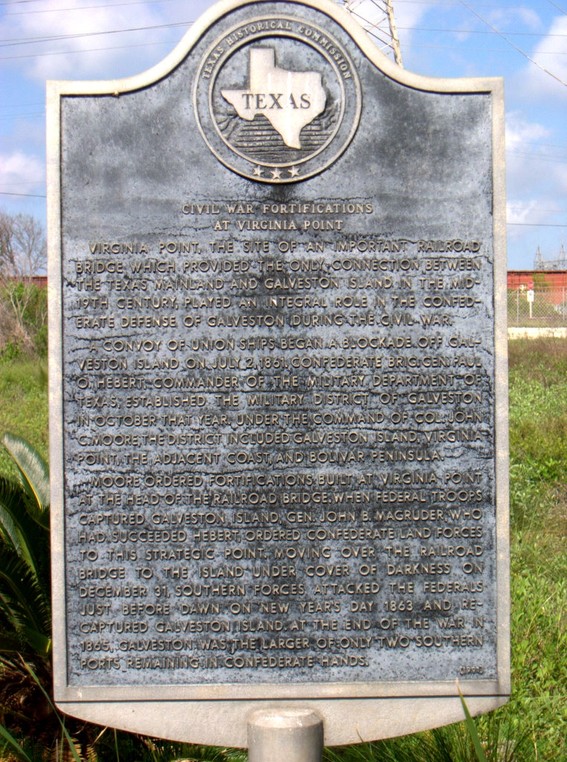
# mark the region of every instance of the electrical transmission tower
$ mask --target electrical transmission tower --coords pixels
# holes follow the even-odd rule
[[[562,243],[558,257],[554,259],[548,259],[544,258],[539,247],[536,252],[534,264],[534,269],[544,271],[559,271],[567,269],[567,255],[564,247]]]
[[[403,66],[402,57],[393,8],[393,0],[342,0],[342,3],[346,8],[374,40],[383,52],[391,55],[399,66]]]

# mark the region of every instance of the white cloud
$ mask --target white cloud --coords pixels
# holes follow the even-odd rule
[[[567,162],[562,163],[564,164],[559,164],[554,167],[554,174],[557,180],[560,192],[567,195]],[[567,200],[564,195],[561,197],[565,207],[567,207]]]
[[[530,121],[517,112],[512,112],[507,116],[506,133],[506,153],[508,188],[509,194],[518,197],[524,197],[528,190],[548,186],[551,178],[550,169],[550,151],[545,141],[549,141],[552,131],[545,126],[537,122]]]
[[[556,222],[560,207],[564,206],[563,198],[567,187],[567,166],[562,174],[558,163],[556,146],[549,141],[554,139],[552,130],[538,122],[531,121],[518,112],[513,112],[508,115],[506,129],[507,186],[508,190],[508,222],[512,224],[509,234],[516,239],[525,235],[525,225],[534,226]]]
[[[531,63],[526,67],[523,82],[526,89],[533,96],[545,97],[550,95],[567,97],[567,17],[563,16],[555,19],[551,26],[547,35],[543,37],[529,57],[536,63]]]
[[[195,5],[200,11],[206,3],[194,3],[189,10],[187,2],[160,3],[123,1],[113,5],[107,4],[97,6],[90,2],[87,8],[77,0],[51,0],[45,12],[34,11],[6,14],[0,26],[1,38],[23,42],[11,48],[12,56],[27,56],[20,60],[28,75],[38,80],[53,79],[107,78],[124,75],[125,66],[128,74],[134,74],[163,57],[181,36],[182,29],[168,28],[164,25],[192,20],[196,12]]]
[[[21,151],[17,151],[10,154],[0,154],[0,189],[6,193],[14,193],[23,194],[37,192],[38,186],[41,186],[44,181],[45,172],[44,163],[35,157]]]
[[[541,188],[541,180],[549,181],[549,167],[547,150],[544,142],[551,135],[551,131],[545,126],[537,122],[530,121],[518,112],[512,112],[507,116],[506,129],[506,154],[508,194],[515,198],[522,198],[536,187]]]
[[[509,152],[516,150],[520,147],[525,148],[527,143],[532,143],[547,137],[550,135],[550,130],[542,124],[526,120],[523,115],[517,112],[509,112],[507,116],[506,127],[506,147]]]
[[[505,33],[507,29],[512,29],[520,24],[534,31],[542,30],[542,21],[537,12],[530,8],[523,6],[518,7],[500,8],[493,10],[486,18],[500,31]]]
[[[541,20],[539,16],[533,9],[523,7],[515,10],[520,21],[526,26],[534,30],[541,29]]]
[[[526,201],[516,201],[510,200],[507,204],[507,222],[510,224],[516,224],[537,223],[542,222],[546,219],[546,215],[545,211],[541,209],[539,202],[535,199],[530,199]]]

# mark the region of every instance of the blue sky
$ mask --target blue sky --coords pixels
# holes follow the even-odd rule
[[[567,247],[567,0],[494,0],[393,0],[405,68],[418,74],[441,77],[504,76],[506,101],[508,224],[508,265],[510,269],[531,269],[538,246],[546,259],[558,258],[562,246]],[[155,2],[129,0],[0,0],[0,208],[10,213],[25,212],[45,220],[45,80],[50,79],[107,79],[133,75],[157,63],[174,47],[196,18],[214,2],[206,0],[162,0]],[[352,9],[369,21],[381,22],[382,15],[371,0],[351,0]]]

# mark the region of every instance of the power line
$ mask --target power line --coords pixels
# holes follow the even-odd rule
[[[108,46],[95,48],[81,49],[68,49],[57,51],[50,51],[4,56],[0,56],[0,61],[7,61],[34,58],[40,58],[59,55],[80,55],[95,52],[102,52],[112,50],[124,50],[133,49],[141,47],[162,46],[176,44],[176,42],[165,41],[149,42],[116,46]],[[450,50],[454,52],[454,45],[431,45],[412,43],[412,49]],[[538,51],[538,55],[567,55],[567,52],[553,51]],[[501,50],[496,48],[492,49],[483,48],[484,52],[490,52],[499,53]],[[417,29],[417,31],[432,31],[430,30],[423,30]]]
[[[146,48],[153,46],[167,46],[171,47],[171,41],[160,41],[156,42],[148,42],[136,44],[100,47],[77,50],[69,49],[58,51],[47,51],[40,53],[31,53],[12,56],[0,56],[0,61],[16,60],[34,58],[40,58],[61,55],[80,55],[95,52],[101,52],[113,50],[127,50],[141,47]]]
[[[4,187],[20,187],[23,183],[26,185],[41,185],[41,186],[45,185],[45,177],[33,179],[28,177],[23,180],[21,179],[17,182],[13,182],[9,183],[5,182],[3,184]]]
[[[53,13],[70,12],[88,10],[110,8],[133,5],[146,5],[145,0],[129,0],[129,1],[117,3],[110,3],[70,7],[66,8],[47,8],[31,10],[27,9],[24,11],[10,12],[6,12],[4,16],[16,16],[23,15],[27,16],[35,14]],[[154,4],[166,2],[170,2],[172,0],[153,0]],[[0,3],[0,6],[7,5],[14,5],[18,3]]]
[[[557,4],[558,3],[553,2],[553,0],[547,0],[549,3],[551,5],[560,11],[564,14],[567,15],[567,11],[566,11]]]
[[[485,21],[461,0],[458,1],[469,10],[488,26],[491,31],[467,29],[462,29],[419,27],[398,27],[406,31],[432,32],[439,33],[463,34],[478,35],[488,35],[492,33],[502,38],[508,42],[505,36],[497,29],[491,26],[489,22]],[[530,32],[507,32],[506,36],[535,37],[541,37],[542,33]],[[542,36],[547,37],[555,37],[562,38],[567,37],[567,34],[561,33],[550,33]]]
[[[0,40],[0,47],[11,47],[28,44],[32,44],[73,39],[83,39],[96,36],[109,35],[137,32],[143,32],[161,29],[180,27],[185,27],[189,28],[193,23],[192,21],[184,21],[158,25],[152,25],[140,27],[134,27],[123,29],[69,34],[30,38],[24,38],[17,40]]]
[[[0,191],[0,196],[13,196],[18,197],[41,198],[46,198],[46,194],[34,194],[24,193],[8,192]]]
[[[507,222],[506,225],[509,226],[533,227],[550,228],[567,228],[567,224],[542,223],[519,223]]]
[[[6,56],[1,56],[0,60],[18,60],[28,58],[39,58],[57,55],[81,55],[85,53],[96,52],[101,52],[109,50],[130,49],[160,45],[167,45],[176,44],[176,41],[171,42],[165,41],[138,43],[118,46],[108,46],[96,48],[80,49],[69,49],[58,51],[49,51]],[[416,48],[438,50],[454,50],[454,45],[431,45],[413,43],[411,48]],[[538,55],[567,55],[567,50],[565,53],[554,51],[538,51]],[[496,48],[491,50],[484,47],[484,52],[492,52],[497,53],[501,50]]]
[[[71,39],[83,39],[88,37],[137,32],[143,32],[151,30],[184,27],[188,28],[195,22],[191,21],[180,21],[165,24],[90,32],[61,35],[51,35],[40,37],[23,38],[10,40],[6,39],[0,40],[0,47],[10,47],[28,44],[34,44]],[[462,0],[458,0],[462,5],[488,27],[490,31],[431,27],[398,27],[404,31],[461,34],[473,34],[480,35],[495,34],[514,47],[507,37],[512,36],[541,37],[541,33],[509,31],[505,35],[478,14]],[[548,33],[545,37],[567,38],[567,34],[561,33]],[[364,17],[357,13],[353,8],[350,13],[364,21]],[[525,52],[518,48],[514,48],[523,55],[528,56]]]
[[[567,87],[567,83],[548,69],[541,65],[524,51],[508,39],[506,35],[503,34],[489,22],[482,17],[463,0],[459,0],[462,6],[467,9],[471,13],[502,39],[510,45],[515,50],[527,59],[531,63],[561,84]]]

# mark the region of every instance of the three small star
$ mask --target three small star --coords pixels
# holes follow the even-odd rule
[[[261,178],[265,177],[264,172],[267,169],[271,174],[270,179],[276,181],[285,180],[287,176],[282,176],[282,171],[280,168],[274,168],[270,170],[267,166],[256,165],[253,170],[253,175],[256,177]],[[295,178],[299,176],[299,168],[292,166],[283,171],[287,171],[289,178]]]

